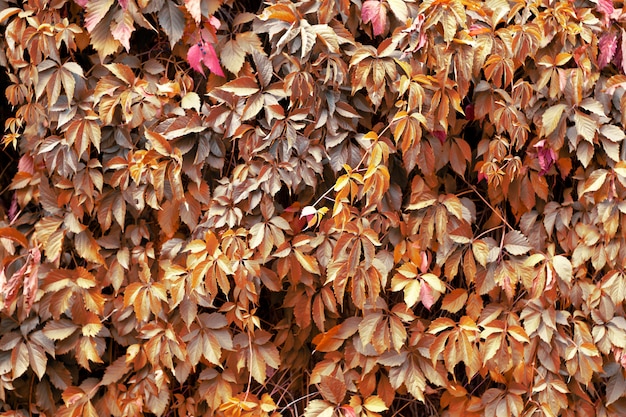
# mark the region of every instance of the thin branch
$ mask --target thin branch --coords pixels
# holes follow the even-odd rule
[[[508,228],[512,230],[517,230],[511,226],[507,221],[500,213],[500,212],[495,209],[482,195],[475,187],[475,186],[471,184],[463,177],[461,177],[462,179],[474,192],[502,221]]]

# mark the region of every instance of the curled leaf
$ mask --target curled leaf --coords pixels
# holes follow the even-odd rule
[[[311,228],[317,225],[321,220],[324,215],[328,210],[328,207],[324,207],[317,209],[313,206],[305,206],[301,212],[300,218],[305,218],[307,222],[307,228]]]

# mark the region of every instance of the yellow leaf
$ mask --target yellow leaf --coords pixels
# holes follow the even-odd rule
[[[568,106],[565,104],[561,103],[553,106],[549,108],[543,113],[542,118],[543,136],[548,136],[555,130],[559,123],[561,119],[563,112]]]
[[[460,288],[458,288],[453,290],[444,297],[442,301],[442,309],[446,310],[452,313],[456,313],[463,308],[468,298],[467,290]]]
[[[472,251],[476,260],[481,265],[486,268],[489,252],[489,247],[483,240],[477,240],[472,243]]]
[[[425,273],[420,276],[420,278],[427,282],[432,289],[440,293],[444,293],[446,288],[444,283],[435,275],[431,273]]]
[[[584,183],[583,190],[580,194],[581,196],[586,193],[596,191],[601,188],[605,181],[608,173],[608,171],[604,169],[597,169],[592,172],[590,176],[586,179]]]
[[[84,259],[90,262],[96,263],[101,265],[105,265],[105,261],[100,252],[100,246],[94,238],[89,230],[84,230],[75,236],[74,242],[77,253]]]
[[[165,156],[169,156],[172,152],[172,148],[168,141],[167,141],[165,137],[158,133],[148,130],[150,129],[145,129],[144,132],[145,137],[146,137],[154,150],[155,150],[160,154]]]
[[[335,414],[335,405],[327,401],[323,400],[311,400],[308,404],[305,410],[304,417],[333,417]]]
[[[388,408],[380,397],[376,395],[368,397],[364,400],[363,407],[367,410],[373,412],[381,412],[387,410]]]

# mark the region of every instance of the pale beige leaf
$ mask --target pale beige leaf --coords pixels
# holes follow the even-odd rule
[[[543,113],[542,118],[543,135],[546,136],[550,135],[556,128],[560,121],[564,110],[568,107],[566,104],[561,103],[553,106],[549,108]]]

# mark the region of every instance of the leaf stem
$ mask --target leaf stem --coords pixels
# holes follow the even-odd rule
[[[280,410],[280,413],[287,409],[298,402],[306,399],[310,397],[314,396],[318,394],[318,392],[312,392],[298,398],[297,398],[289,403]]]
[[[474,192],[500,219],[509,229],[514,230],[515,230],[499,212],[483,197],[481,193],[479,193],[475,186],[474,186],[467,181],[464,177],[460,177]]]
[[[332,191],[334,190],[334,186],[332,186],[323,194],[312,204],[312,207],[314,207],[323,199]]]

